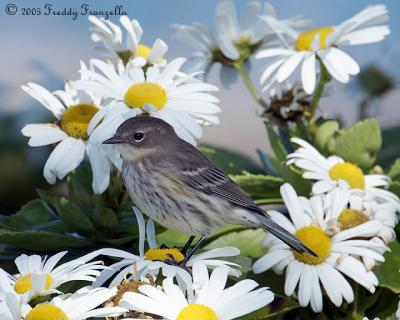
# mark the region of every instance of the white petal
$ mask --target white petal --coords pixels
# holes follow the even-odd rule
[[[56,143],[68,137],[68,135],[57,126],[52,124],[30,124],[23,127],[21,131],[24,136],[30,137],[28,144],[32,147],[42,146],[51,144]]]
[[[104,192],[107,188],[109,184],[110,180],[110,164],[107,158],[106,153],[102,145],[89,143],[87,145],[86,151],[91,165],[93,176],[92,186],[93,190],[96,194],[100,194]]]
[[[314,53],[310,53],[305,59],[302,65],[301,78],[302,76],[302,83],[304,90],[307,94],[312,94],[315,88],[316,80],[316,57]]]
[[[52,152],[49,157],[45,165],[44,170],[44,175],[49,184],[55,184],[57,176],[60,180],[64,178],[66,174],[77,168],[84,158],[85,152],[85,146],[83,141],[79,139],[68,137],[59,143]]]

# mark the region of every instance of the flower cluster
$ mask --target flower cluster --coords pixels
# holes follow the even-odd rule
[[[267,234],[263,243],[263,252],[244,275],[250,277],[270,269],[279,274],[285,274],[284,293],[315,312],[321,312],[327,300],[338,307],[358,301],[354,290],[360,286],[373,294],[379,284],[375,269],[385,261],[384,254],[389,251],[389,242],[396,240],[397,214],[400,210],[400,201],[397,195],[389,190],[391,180],[387,175],[364,171],[334,149],[317,144],[323,139],[316,134],[321,128],[316,112],[319,100],[326,92],[325,85],[333,79],[345,84],[360,71],[359,65],[342,47],[380,42],[391,32],[387,26],[388,14],[385,5],[371,5],[339,25],[310,29],[311,23],[299,17],[279,19],[271,4],[248,1],[239,16],[232,1],[224,0],[217,4],[214,30],[196,22],[189,26],[176,24],[172,26],[174,38],[197,49],[188,61],[182,57],[166,60],[168,46],[162,39],[156,39],[150,48],[142,42],[143,31],[138,21],[121,16],[119,25],[103,18],[89,17],[91,37],[104,57],[80,63],[78,79],[67,81],[64,88],[52,92],[35,83],[28,83],[21,88],[53,114],[54,118],[50,123],[26,124],[21,133],[29,139],[29,147],[53,145],[53,149],[44,166],[43,174],[48,183],[53,184],[65,178],[87,159],[92,169],[92,189],[95,194],[105,194],[71,206],[85,211],[96,241],[104,235],[96,230],[96,215],[103,209],[112,215],[101,227],[113,219],[120,230],[127,216],[136,216],[138,233],[137,253],[113,248],[103,248],[73,259],[64,251],[49,257],[21,255],[15,261],[14,275],[0,268],[0,318],[8,320],[79,320],[95,317],[114,319],[226,320],[243,316],[266,306],[274,300],[274,292],[250,279],[239,280],[242,275],[241,266],[231,260],[241,254],[236,245],[207,250],[197,254],[187,254],[187,248],[158,246],[154,222],[146,219],[134,203],[133,214],[124,201],[128,196],[121,180],[122,159],[117,149],[102,142],[113,136],[120,125],[129,118],[146,115],[164,120],[172,126],[179,137],[194,146],[203,135],[203,127],[219,124],[219,100],[215,95],[218,87],[203,81],[214,63],[221,64],[220,79],[228,89],[239,74],[253,97],[263,109],[262,115],[265,121],[279,127],[280,140],[275,144],[280,157],[262,159],[275,177],[260,174],[271,190],[263,190],[255,181],[240,187],[256,186],[253,194],[274,194],[265,203],[278,204],[281,198],[289,214],[270,209],[267,213],[273,220],[296,237],[315,254],[297,252],[271,234]],[[264,96],[258,93],[248,74],[252,58],[267,60],[259,81]],[[303,184],[311,180],[312,190],[305,198],[290,179],[296,174]],[[327,133],[323,132],[322,137],[330,142],[340,135],[339,124]],[[60,232],[77,239],[90,237],[90,232],[74,233],[69,230],[71,222],[67,220],[68,232]],[[364,150],[370,159],[375,151],[369,144]],[[105,243],[117,246],[121,239],[106,239]],[[206,177],[212,188],[214,177]],[[112,186],[112,177],[121,183]],[[124,228],[123,237],[124,242],[128,233]],[[398,166],[393,175],[400,176]]]
[[[308,246],[318,257],[306,253],[300,254],[268,233],[263,245],[268,248],[268,252],[254,263],[253,270],[256,274],[272,268],[277,273],[286,273],[285,294],[289,296],[294,295],[297,286],[297,297],[301,306],[310,305],[316,313],[322,310],[324,293],[338,308],[343,302],[352,303],[354,299],[353,289],[346,277],[350,279],[374,293],[379,281],[372,270],[376,265],[384,261],[383,253],[388,250],[387,243],[395,239],[395,228],[400,201],[396,195],[380,187],[388,187],[388,177],[381,175],[365,175],[359,167],[336,156],[324,157],[310,144],[298,138],[293,138],[292,142],[300,146],[296,151],[288,155],[287,165],[293,164],[303,170],[303,177],[314,181],[312,195],[309,199],[297,196],[296,192],[290,184],[284,184],[281,188],[281,196],[289,213],[290,219],[281,213],[274,211],[268,211],[272,218]]]
[[[101,51],[107,53],[107,57],[115,59],[104,61],[93,58],[88,66],[81,61],[80,79],[66,82],[64,90],[50,92],[38,84],[31,83],[21,86],[23,90],[49,110],[55,116],[55,122],[44,124],[28,124],[22,130],[23,135],[29,137],[29,145],[35,147],[56,144],[44,167],[44,176],[49,184],[54,184],[57,178],[61,180],[69,173],[77,168],[87,156],[93,170],[93,191],[101,195],[107,188],[110,181],[110,172],[113,166],[121,169],[121,159],[114,147],[102,145],[102,142],[113,135],[120,124],[126,119],[142,114],[147,114],[164,120],[173,126],[178,136],[194,145],[203,134],[202,125],[218,124],[219,100],[210,93],[219,90],[214,86],[200,81],[194,78],[194,74],[187,74],[180,71],[185,59],[181,57],[168,62],[162,57],[168,48],[161,39],[156,40],[151,49],[140,43],[142,30],[137,20],[130,21],[125,15],[120,19],[127,32],[126,44],[122,44],[122,32],[118,26],[107,20],[90,17],[89,19],[94,25],[92,29],[92,39],[97,42],[102,42],[104,46]]]
[[[14,261],[19,274],[12,275],[0,268],[0,319],[21,320],[41,320],[45,316],[52,319],[71,320],[86,319],[92,317],[144,316],[144,314],[158,315],[170,320],[181,319],[197,319],[200,314],[206,319],[233,319],[256,310],[270,303],[274,297],[273,293],[267,288],[254,289],[259,285],[253,280],[243,280],[230,287],[226,288],[229,274],[236,278],[240,275],[239,265],[218,258],[227,258],[238,255],[240,251],[236,248],[228,247],[211,250],[192,256],[186,262],[184,253],[177,248],[157,247],[153,222],[149,220],[146,227],[143,215],[137,208],[133,208],[136,215],[139,229],[139,255],[116,249],[100,249],[81,257],[64,263],[59,263],[68,252],[61,252],[43,260],[39,255],[21,255]],[[79,285],[78,281],[89,284],[71,293],[63,293],[65,283]],[[121,260],[107,267],[102,260],[92,261],[101,255]],[[145,240],[146,236],[149,248],[145,252]],[[206,268],[214,269],[210,276]]]

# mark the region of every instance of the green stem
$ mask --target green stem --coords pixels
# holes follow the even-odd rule
[[[252,96],[257,102],[260,106],[266,109],[269,108],[268,104],[264,101],[257,91],[246,70],[245,65],[243,61],[238,61],[234,63],[235,70],[236,69],[237,70],[248,90]]]
[[[315,91],[314,95],[310,104],[310,114],[309,118],[311,123],[315,122],[315,115],[318,105],[320,99],[324,90],[326,84],[330,81],[330,77],[328,72],[322,61],[319,60],[320,68],[320,75],[317,87]]]
[[[356,283],[354,289],[354,299],[352,311],[352,315],[353,319],[359,319],[360,317],[360,315],[358,313],[358,305],[359,285],[360,284]]]

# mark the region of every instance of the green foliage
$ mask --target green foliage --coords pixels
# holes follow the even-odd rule
[[[376,273],[379,280],[380,287],[386,288],[397,294],[400,294],[400,279],[399,275],[400,265],[400,244],[396,241],[389,244],[390,252],[385,253],[384,258],[385,256],[385,262],[380,265]]]
[[[334,120],[327,120],[320,124],[316,130],[315,135],[315,143],[317,148],[322,151],[325,152],[329,149],[331,142],[332,144],[332,139],[339,129],[339,125],[338,121]]]
[[[400,158],[398,158],[392,165],[388,173],[388,176],[392,178],[390,179],[396,180],[400,180]]]
[[[279,137],[275,132],[272,127],[272,126],[267,123],[266,122],[266,126],[270,144],[276,158],[279,162],[283,162],[286,160],[287,152]]]
[[[22,249],[38,251],[50,251],[61,250],[67,248],[71,248],[84,247],[88,246],[92,243],[87,240],[82,240],[75,237],[65,235],[52,232],[40,231],[13,231],[4,229],[0,229],[0,242],[15,246]]]
[[[27,249],[37,251],[53,251],[71,248],[84,247],[88,250],[93,250],[103,246],[122,246],[130,243],[137,238],[137,229],[136,220],[131,208],[132,204],[127,199],[120,177],[112,180],[109,190],[101,196],[93,194],[91,186],[91,169],[84,165],[68,177],[68,197],[61,197],[42,190],[37,190],[40,198],[27,203],[16,214],[9,216],[0,216],[0,241],[5,244],[0,249],[0,253],[4,256],[18,254],[14,249]]]
[[[279,189],[283,182],[284,181],[280,178],[265,175],[245,173],[241,175],[235,175],[231,176],[231,179],[244,189],[253,199],[280,199]]]
[[[381,131],[378,122],[374,119],[368,119],[359,122],[348,128],[342,129],[337,132],[334,143],[330,143],[330,153],[335,154],[350,162],[354,163],[364,169],[371,168],[376,159],[377,153],[380,149],[382,144]]]
[[[252,160],[248,157],[237,152],[228,150],[221,148],[205,146],[202,146],[198,149],[203,153],[221,170],[227,174],[240,174],[243,170],[255,173],[261,173],[262,171],[259,165]]]
[[[241,255],[246,256],[253,258],[259,257],[263,255],[263,251],[261,249],[261,244],[265,237],[265,231],[261,229],[243,229],[243,230],[226,234],[219,237],[217,239],[206,246],[206,249],[211,249],[220,248],[226,246],[232,246],[237,248],[241,251]]]
[[[311,190],[311,185],[310,181],[302,178],[301,172],[292,166],[287,166],[286,163],[287,152],[279,136],[278,136],[270,125],[266,124],[270,144],[274,152],[274,156],[270,155],[263,155],[268,158],[266,160],[270,165],[274,173],[283,179],[283,182],[287,182],[291,184],[296,190],[299,195],[306,196],[310,194]]]

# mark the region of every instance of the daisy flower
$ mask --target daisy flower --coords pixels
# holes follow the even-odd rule
[[[109,286],[113,286],[119,284],[124,280],[133,280],[148,281],[149,276],[155,281],[160,272],[166,277],[176,278],[179,284],[184,287],[187,287],[191,281],[191,276],[188,270],[168,262],[172,257],[175,262],[182,262],[185,258],[184,254],[177,248],[159,248],[156,241],[154,223],[150,218],[146,226],[143,214],[138,208],[134,207],[133,209],[138,222],[139,234],[139,256],[128,252],[118,252],[114,254],[110,251],[110,255],[124,259],[110,266],[102,272],[95,282],[93,286],[100,286],[113,276],[114,277]],[[232,276],[239,277],[242,273],[236,269],[239,265],[226,261],[215,258],[225,258],[239,255],[240,251],[236,248],[230,247],[224,247],[211,250],[192,256],[185,265],[187,268],[191,268],[195,262],[202,261],[208,268],[215,268],[221,266],[225,266],[229,271]],[[145,245],[146,235],[149,248],[146,252]]]
[[[328,208],[325,220],[332,234],[352,228],[371,221],[377,221],[382,225],[377,229],[375,234],[372,234],[369,240],[374,243],[373,249],[382,255],[390,249],[385,245],[389,242],[395,240],[396,236],[394,228],[397,222],[396,207],[392,202],[380,203],[367,199],[358,195],[350,195],[349,191],[336,189],[335,200],[330,208]],[[368,271],[373,269],[379,262],[370,257],[364,257],[362,259]]]
[[[288,155],[287,165],[293,164],[304,170],[303,177],[309,179],[316,181],[313,185],[312,190],[314,194],[329,194],[334,190],[338,188],[343,189],[348,189],[353,194],[358,194],[372,200],[379,202],[390,202],[399,207],[399,198],[391,192],[381,188],[387,188],[389,184],[390,178],[381,174],[364,174],[362,170],[355,164],[348,162],[337,156],[330,156],[326,158],[322,155],[310,143],[298,138],[292,138],[291,141],[300,147],[292,153]]]
[[[215,86],[201,82],[192,82],[188,83],[184,81],[192,76],[183,77],[177,73],[186,59],[179,58],[172,61],[162,68],[157,65],[148,68],[146,72],[141,68],[131,66],[123,70],[116,71],[114,67],[99,60],[91,60],[91,65],[99,70],[97,71],[88,70],[84,71],[85,77],[92,80],[77,80],[73,85],[75,89],[89,90],[112,100],[103,113],[105,120],[97,126],[96,131],[98,135],[93,140],[100,143],[113,135],[118,127],[124,120],[140,114],[147,113],[154,117],[160,118],[173,126],[178,136],[192,144],[196,144],[196,139],[200,138],[203,132],[200,124],[218,124],[219,120],[216,114],[221,111],[217,104],[219,100],[207,92],[219,90]]]
[[[120,16],[120,22],[126,32],[126,38],[124,42],[122,31],[120,27],[110,21],[103,18],[98,18],[94,16],[89,16],[88,20],[94,24],[89,30],[92,32],[91,37],[93,41],[102,43],[103,47],[96,48],[105,55],[105,57],[113,59],[121,59],[125,65],[128,61],[139,67],[144,67],[147,63],[152,65],[163,62],[164,58],[163,57],[166,53],[168,49],[167,45],[162,39],[157,39],[153,44],[151,48],[141,43],[143,31],[138,21],[136,20],[131,20],[126,16]]]
[[[366,197],[362,197],[356,194],[352,195],[346,190],[335,190],[338,194],[334,197],[341,200],[333,203],[327,214],[326,219],[328,226],[335,232],[345,230],[359,225],[366,222],[375,220],[381,222],[381,227],[375,235],[386,243],[395,240],[396,236],[394,229],[397,222],[397,214],[396,216],[397,207],[391,202],[379,203],[375,201],[371,200]]]
[[[290,33],[292,38],[290,42],[284,41],[283,46],[279,46],[262,50],[257,53],[256,58],[272,58],[271,62],[266,66],[261,77],[261,84],[267,83],[264,89],[268,89],[274,82],[282,82],[288,79],[292,75],[299,65],[301,65],[301,81],[304,89],[308,94],[312,94],[316,86],[317,64],[317,59],[323,65],[331,76],[340,82],[347,83],[350,75],[354,75],[359,73],[360,69],[358,63],[349,55],[339,47],[347,45],[357,45],[373,43],[383,40],[390,32],[389,27],[382,24],[388,20],[387,11],[385,5],[373,5],[366,8],[341,24],[337,26],[330,26],[313,29],[302,32],[298,32],[294,31]]]
[[[192,47],[197,50],[190,59],[192,71],[202,70],[207,74],[211,66],[214,62],[218,62],[222,64],[220,74],[222,83],[227,87],[235,81],[237,77],[236,71],[233,67],[233,63],[240,59],[246,62],[256,50],[267,43],[273,43],[278,39],[276,29],[283,33],[284,27],[289,26],[295,28],[303,26],[304,21],[296,18],[283,20],[278,23],[275,10],[270,4],[264,3],[263,9],[260,1],[248,1],[239,19],[237,15],[236,9],[232,1],[222,1],[217,4],[215,20],[216,32],[211,31],[207,26],[199,23],[194,23],[190,26],[185,25],[175,24],[172,27],[175,39]],[[265,25],[265,20],[269,21],[269,25]]]
[[[98,250],[81,257],[61,264],[59,264],[60,260],[67,254],[67,251],[61,252],[50,257],[42,259],[39,255],[21,255],[15,259],[15,264],[18,270],[18,274],[14,276],[7,274],[8,283],[6,286],[12,287],[16,293],[23,295],[27,295],[29,300],[37,296],[46,295],[60,292],[56,289],[63,284],[72,281],[88,281],[93,282],[100,273],[100,271],[106,268],[101,261],[88,262],[100,254],[102,250]],[[0,287],[0,298],[8,291],[4,288]]]
[[[85,287],[72,294],[61,295],[54,298],[49,302],[39,304],[32,308],[28,305],[20,305],[17,300],[11,299],[12,296],[8,296],[7,302],[8,310],[8,314],[12,316],[3,320],[39,320],[46,319],[69,320],[82,320],[94,317],[118,316],[127,310],[118,307],[112,308],[97,308],[116,294],[116,290],[114,289],[100,288],[92,289]]]
[[[168,278],[163,281],[163,289],[155,288],[154,286],[146,285],[139,287],[140,293],[129,292],[124,294],[123,298],[120,303],[120,306],[128,309],[158,315],[168,320],[195,320],[199,319],[216,320],[227,320],[234,319],[252,312],[265,306],[271,302],[274,298],[273,293],[266,288],[254,289],[259,285],[254,281],[249,279],[243,280],[230,287],[225,288],[229,271],[226,267],[218,267],[209,275],[206,267],[203,263],[199,262],[193,266],[193,292],[189,292],[187,296],[181,288],[174,284],[172,278]]]
[[[278,274],[286,272],[286,278],[284,287],[285,295],[292,296],[298,286],[297,295],[300,305],[304,307],[310,304],[315,313],[321,311],[323,306],[322,287],[331,301],[337,306],[341,305],[344,300],[350,303],[355,299],[352,288],[345,276],[353,280],[373,293],[379,281],[373,272],[367,271],[363,263],[359,261],[360,257],[369,257],[379,261],[384,261],[383,256],[374,250],[377,245],[370,241],[362,239],[372,237],[382,225],[377,221],[371,221],[337,233],[333,236],[329,236],[329,229],[325,221],[326,212],[324,211],[321,197],[316,196],[308,200],[302,197],[298,197],[292,186],[285,183],[281,188],[281,196],[288,210],[291,220],[281,213],[274,211],[269,211],[270,216],[284,228],[293,234],[309,248],[319,256],[317,258],[306,253],[301,254],[292,250],[288,245],[268,234],[263,244],[268,248],[268,252],[254,263],[253,268],[254,273],[260,273],[271,268]]]
[[[39,102],[46,108],[53,113],[56,123],[39,124],[31,124],[25,125],[21,131],[23,135],[30,138],[28,144],[32,147],[37,147],[56,144],[56,146],[50,155],[44,167],[44,176],[48,183],[54,184],[57,178],[61,180],[69,173],[77,168],[84,159],[86,154],[89,159],[92,168],[93,176],[92,186],[95,193],[102,193],[107,189],[110,179],[110,161],[107,159],[111,149],[98,144],[94,144],[89,141],[90,133],[88,131],[91,121],[96,119],[98,113],[103,107],[102,100],[88,92],[80,90],[72,90],[68,82],[65,85],[65,89],[56,91],[52,93],[39,85],[34,83],[29,83],[21,88]],[[86,70],[86,66],[82,65],[82,70]],[[115,160],[115,164],[117,165],[119,160]],[[114,159],[111,155],[109,159]],[[92,127],[92,131],[96,128]]]

